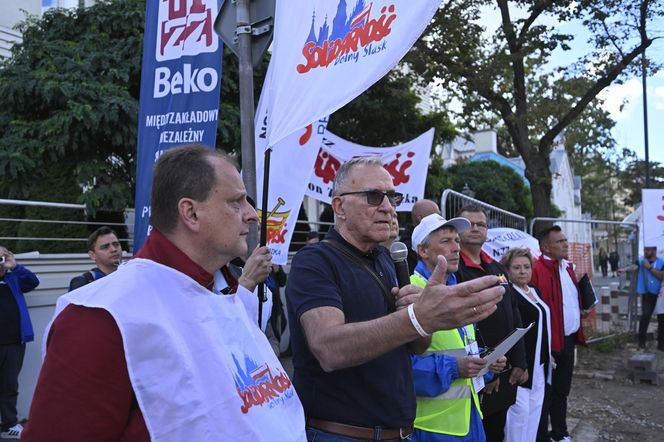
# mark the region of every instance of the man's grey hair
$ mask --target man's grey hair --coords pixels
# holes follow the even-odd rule
[[[344,163],[337,172],[333,182],[332,195],[335,196],[340,192],[344,185],[353,168],[360,166],[372,166],[383,167],[383,163],[380,157],[374,156],[358,156]]]

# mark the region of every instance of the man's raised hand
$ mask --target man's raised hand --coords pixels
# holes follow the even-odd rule
[[[438,330],[447,330],[477,322],[487,317],[496,310],[496,304],[501,300],[504,293],[504,288],[497,285],[498,278],[492,275],[479,278],[463,283],[452,286],[445,286],[447,276],[446,272],[447,264],[444,257],[439,256],[437,265],[428,281],[427,285],[414,305],[415,314],[425,331],[431,333]]]

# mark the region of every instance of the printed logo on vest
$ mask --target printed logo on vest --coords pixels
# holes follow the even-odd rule
[[[233,359],[238,371],[234,376],[237,392],[243,403],[240,410],[245,414],[249,412],[250,408],[256,406],[266,406],[269,408],[273,408],[292,398],[294,394],[291,381],[287,374],[281,370],[281,367],[275,370],[266,363],[260,365],[245,355],[243,364],[239,362],[234,353]]]

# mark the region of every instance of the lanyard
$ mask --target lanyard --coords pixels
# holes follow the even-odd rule
[[[466,327],[458,327],[458,331],[461,337],[464,346],[466,346],[470,344],[470,335],[469,330],[466,329]]]

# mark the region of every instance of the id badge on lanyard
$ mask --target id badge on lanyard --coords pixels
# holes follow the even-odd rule
[[[471,340],[469,337],[470,335],[468,326],[464,328],[464,339],[465,351],[468,356],[479,357],[480,354],[478,345],[476,340]],[[485,386],[483,376],[477,376],[472,378],[471,377],[474,390],[476,393],[482,390]]]

